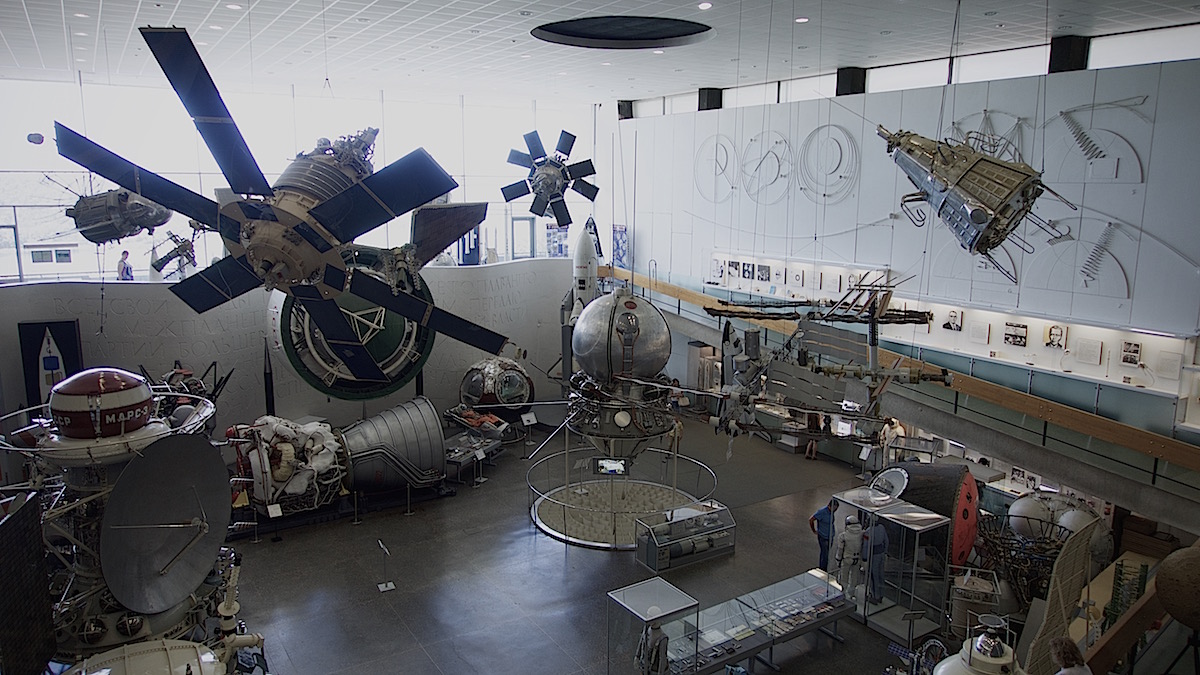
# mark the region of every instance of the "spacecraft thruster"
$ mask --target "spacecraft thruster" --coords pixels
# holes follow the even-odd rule
[[[566,163],[572,150],[576,137],[564,130],[560,134],[554,153],[548,155],[537,131],[528,132],[523,138],[529,153],[511,149],[508,158],[508,163],[528,168],[530,174],[524,179],[501,189],[507,203],[531,193],[535,196],[529,211],[538,216],[554,216],[559,227],[565,227],[573,222],[564,199],[565,189],[572,189],[594,203],[599,188],[583,179],[596,173],[592,160],[585,160],[571,164]]]
[[[1015,274],[995,261],[989,252],[1002,244],[1027,216],[1040,227],[1049,228],[1048,224],[1031,214],[1032,207],[1044,190],[1052,193],[1041,181],[1041,174],[1025,163],[1007,161],[989,156],[966,145],[950,141],[939,142],[907,131],[890,132],[879,125],[876,133],[887,141],[887,152],[919,191],[901,197],[901,209],[918,228],[924,224],[925,214],[910,207],[915,202],[926,201],[949,228],[964,249],[971,254],[982,254],[1015,283]],[[1025,241],[1018,243],[1027,252],[1033,251]]]
[[[80,234],[95,244],[101,244],[137,234],[143,229],[151,233],[170,219],[173,213],[166,208],[128,189],[120,189],[89,196],[80,196],[76,203],[65,211],[65,215],[73,219]]]
[[[646,300],[632,296],[628,290],[621,288],[586,305],[575,325],[571,343],[574,356],[582,369],[570,378],[571,389],[568,407],[568,429],[581,435],[608,457],[634,457],[651,442],[673,430],[675,422],[668,405],[669,382],[660,373],[670,357],[671,335],[665,319],[659,310]]]
[[[251,424],[239,424],[227,430],[227,436],[238,451],[238,476],[232,480],[235,491],[249,485],[249,502],[260,512],[274,516],[289,515],[323,507],[348,490],[381,491],[412,487],[430,487],[441,483],[445,476],[445,443],[439,414],[426,397],[417,398],[341,429],[335,429],[324,423],[301,424],[274,416],[263,416]]]
[[[204,312],[259,287],[281,290],[300,303],[330,349],[354,378],[362,381],[391,383],[364,343],[363,326],[347,317],[335,299],[344,294],[360,297],[427,329],[443,333],[488,352],[498,353],[506,341],[503,336],[434,306],[430,301],[407,292],[411,263],[404,258],[378,272],[351,265],[347,248],[355,238],[453,190],[459,186],[424,149],[417,149],[376,172],[370,162],[377,130],[372,128],[333,141],[321,138],[314,150],[296,156],[272,186],[267,183],[185,29],[141,27],[141,35],[186,108],[231,189],[218,191],[219,204],[126,160],[57,122],[55,126],[59,153],[127,189],[189,217],[200,226],[219,233],[232,254],[171,287],[172,292],[197,312]],[[479,209],[463,209],[463,218],[473,219]],[[448,223],[456,232],[465,224]],[[464,225],[468,229],[478,224],[476,220]]]

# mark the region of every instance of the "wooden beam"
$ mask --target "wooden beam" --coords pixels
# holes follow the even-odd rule
[[[950,387],[956,391],[1088,436],[1092,436],[1168,462],[1173,465],[1200,472],[1200,449],[1196,446],[1104,417],[963,374],[953,373]],[[701,308],[721,306],[717,298],[672,284],[650,279],[648,276],[609,266],[600,269],[600,275],[625,280],[659,294],[669,296]],[[903,356],[880,348],[880,355],[894,357],[893,366],[918,367],[924,372],[941,373],[940,367]],[[796,322],[773,319],[749,319],[749,323],[789,336],[796,328]]]

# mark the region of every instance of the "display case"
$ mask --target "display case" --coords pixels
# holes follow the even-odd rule
[[[842,588],[832,576],[820,569],[814,569],[741,596],[737,600],[758,613],[756,627],[771,637],[777,644],[812,629],[814,623],[840,614],[839,609],[848,606]]]
[[[653,571],[658,572],[729,553],[734,552],[736,523],[728,509],[716,501],[708,500],[687,506],[649,515],[636,520],[636,556],[638,561]]]
[[[695,633],[694,627],[699,625],[698,601],[658,576],[607,593],[608,651],[607,673],[611,675],[664,675],[668,673],[694,672],[694,664],[699,660],[696,651],[697,641],[684,639],[684,635]],[[685,661],[689,664],[686,670],[672,670],[672,663],[683,669]]]
[[[698,624],[686,617],[664,625],[664,631],[671,637],[670,662],[670,673],[674,675],[722,672],[725,665],[748,659],[772,644],[771,636],[755,627],[762,624],[761,613],[743,603],[733,599],[699,611]]]

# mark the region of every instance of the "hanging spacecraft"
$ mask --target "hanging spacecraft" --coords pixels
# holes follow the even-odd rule
[[[915,202],[928,202],[967,252],[984,256],[1003,274],[1016,284],[1015,271],[1002,267],[989,253],[1012,236],[1023,250],[1032,254],[1033,247],[1013,233],[1023,219],[1028,218],[1040,228],[1053,232],[1050,224],[1030,211],[1043,191],[1049,192],[1070,206],[1076,208],[1043,184],[1040,173],[1026,163],[1005,161],[952,141],[939,142],[907,131],[890,132],[879,125],[876,132],[889,143],[887,151],[919,191],[901,197],[900,208],[917,227],[924,225],[925,213],[909,205]]]
[[[373,128],[334,140],[321,139],[314,150],[297,155],[272,185],[268,183],[232,118],[186,29],[145,27],[138,30],[196,126],[231,188],[218,191],[220,204],[130,162],[56,121],[58,153],[135,193],[163,205],[220,234],[231,254],[169,289],[196,312],[206,312],[256,288],[278,289],[299,303],[341,371],[355,381],[390,386],[395,379],[383,370],[366,343],[369,331],[337,302],[348,295],[392,312],[418,328],[439,332],[495,355],[508,342],[505,337],[433,305],[431,297],[420,297],[409,291],[423,285],[415,277],[418,257],[412,250],[378,252],[378,267],[361,266],[361,248],[351,248],[354,239],[459,187],[457,182],[421,147],[375,172],[371,160],[378,130]],[[482,220],[486,204],[463,204],[458,218],[433,218],[451,243]]]
[[[119,189],[88,196],[80,196],[76,203],[65,211],[65,215],[73,219],[78,233],[96,245],[138,234],[143,228],[152,234],[155,228],[167,222],[173,214],[170,210],[135,193],[125,189]]]

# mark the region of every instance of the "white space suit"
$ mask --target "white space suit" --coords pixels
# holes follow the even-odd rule
[[[859,580],[859,572],[862,528],[856,516],[850,515],[845,518],[844,527],[835,539],[834,548],[834,561],[837,568],[837,581],[841,586],[846,597],[854,601]]]

